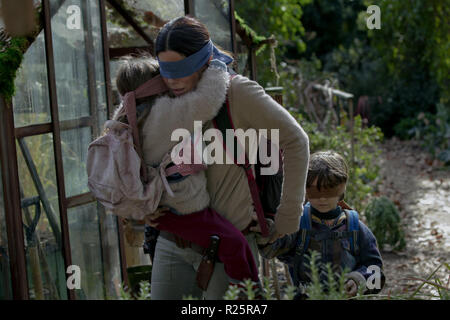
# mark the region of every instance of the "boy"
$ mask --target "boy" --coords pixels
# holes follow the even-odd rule
[[[308,257],[312,250],[318,251],[320,255],[319,269],[321,282],[326,288],[327,274],[321,270],[326,263],[330,263],[334,272],[340,272],[345,268],[351,271],[346,275],[345,290],[349,296],[356,296],[359,287],[364,286],[364,293],[378,293],[384,285],[385,278],[382,269],[382,260],[374,235],[358,218],[357,212],[349,209],[343,201],[348,177],[348,167],[342,156],[333,151],[315,152],[310,159],[306,187],[306,197],[309,202],[305,205],[299,231],[279,239],[271,244],[264,244],[266,238],[260,238],[259,247],[262,256],[269,259],[275,257],[288,265],[294,284],[299,289],[295,299],[303,299],[307,297],[304,291],[305,285],[311,282]],[[375,285],[366,286],[366,282],[370,276],[370,283]],[[372,281],[378,276],[378,280]]]

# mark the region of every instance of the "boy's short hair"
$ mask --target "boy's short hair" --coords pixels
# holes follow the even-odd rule
[[[310,188],[317,177],[317,182],[316,187],[319,191],[323,188],[327,189],[336,187],[347,182],[348,176],[348,167],[346,162],[342,156],[336,152],[331,150],[322,151],[312,154],[310,158],[306,184],[306,188]]]

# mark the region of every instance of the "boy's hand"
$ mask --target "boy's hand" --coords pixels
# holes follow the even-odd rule
[[[350,279],[344,284],[344,288],[346,292],[349,297],[353,297],[356,296],[358,290],[358,286],[356,282],[354,280]]]
[[[144,219],[145,223],[149,225],[154,228],[156,228],[157,227],[159,223],[158,224],[155,220],[164,215],[165,215],[166,211],[170,211],[170,209],[166,207],[158,207],[155,212],[145,216]]]

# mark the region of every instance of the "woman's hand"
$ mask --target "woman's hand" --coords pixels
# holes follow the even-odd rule
[[[167,207],[158,207],[154,212],[150,214],[145,216],[144,219],[145,223],[149,225],[154,228],[156,228],[157,227],[159,223],[156,222],[155,219],[156,221],[159,217],[164,216],[167,211],[169,211],[171,210]]]
[[[269,235],[266,237],[262,237],[261,232],[261,228],[259,224],[257,216],[255,212],[252,217],[252,221],[256,221],[257,223],[254,227],[250,227],[250,231],[256,232],[260,234],[257,235],[257,241],[259,245],[263,245],[272,243],[278,239],[286,235],[284,234],[277,233],[274,222],[270,219],[266,219],[268,225],[269,231]]]

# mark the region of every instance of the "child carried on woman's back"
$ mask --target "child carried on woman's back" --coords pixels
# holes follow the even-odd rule
[[[156,220],[157,227],[168,240],[172,234],[205,248],[209,247],[211,235],[217,235],[220,239],[218,257],[224,266],[232,284],[247,279],[258,282],[258,272],[252,252],[244,235],[228,221],[210,207],[210,199],[206,186],[205,165],[194,165],[187,175],[178,169],[184,167],[174,165],[170,156],[172,149],[180,142],[170,140],[175,129],[187,129],[192,136],[194,129],[194,121],[207,122],[215,117],[225,101],[230,80],[225,64],[213,59],[199,81],[196,89],[178,97],[165,96],[136,99],[138,125],[144,162],[149,170],[152,179],[163,179],[167,190],[162,193],[159,205],[171,209]],[[116,82],[120,95],[134,91],[159,73],[157,61],[149,57],[126,61],[119,69]],[[124,121],[124,105],[115,111],[114,119]],[[166,174],[170,171],[169,175],[161,174],[161,167]]]

